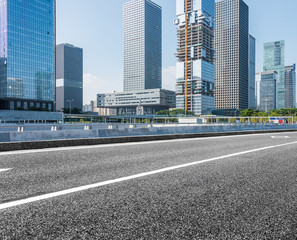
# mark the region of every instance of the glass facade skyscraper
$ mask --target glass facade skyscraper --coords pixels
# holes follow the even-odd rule
[[[256,109],[255,86],[255,82],[256,66],[256,40],[253,36],[249,35],[249,102],[248,107],[252,109]]]
[[[8,0],[0,0],[0,109],[11,109],[9,110],[37,108],[44,109],[51,111],[54,109],[55,89],[55,0],[38,0],[30,1]]]
[[[257,73],[256,76],[256,89],[257,109],[258,109],[262,111],[269,112],[267,111],[276,109],[276,90],[277,72],[273,71],[269,71],[267,72]]]
[[[285,41],[276,41],[274,42],[265,43],[264,46],[264,58],[263,71],[275,71],[278,73],[277,86],[277,101],[276,108],[278,109],[285,108]]]
[[[161,89],[162,85],[162,11],[161,7],[150,0],[134,0],[124,3],[124,92],[116,92],[97,95],[97,108],[111,109],[118,115],[150,115],[155,114],[161,110],[167,110],[175,107],[175,92],[167,90]]]
[[[285,108],[295,108],[296,106],[296,66],[294,63],[293,65],[285,67]]]
[[[131,91],[161,88],[162,82],[162,11],[160,6],[149,0],[132,0],[132,1],[124,3],[124,91]]]
[[[177,69],[176,74],[176,108],[191,111],[198,115],[211,113],[215,106],[214,103],[214,67],[215,53],[213,45],[214,37],[214,22],[215,0],[176,0],[176,13],[177,17],[174,21],[177,26],[177,32],[178,46],[176,55],[178,59],[176,66]]]
[[[56,110],[60,111],[63,109],[69,109],[71,104],[71,109],[76,108],[83,110],[83,49],[69,44],[60,44],[56,46]]]
[[[215,49],[216,53],[215,70],[215,105],[217,110],[224,110],[231,113],[235,110],[242,110],[248,108],[249,90],[249,8],[243,0],[224,0],[216,3],[216,12],[215,20],[216,24],[215,37]]]

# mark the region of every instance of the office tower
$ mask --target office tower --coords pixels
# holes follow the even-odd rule
[[[249,35],[249,101],[248,107],[252,109],[256,109],[255,86],[255,80],[256,68],[255,64],[256,60],[256,40],[253,36]]]
[[[215,20],[216,24],[215,37],[215,49],[216,53],[215,72],[215,103],[216,109],[225,110],[225,113],[233,114],[235,110],[240,110],[248,108],[249,72],[249,9],[243,0],[224,0],[216,3],[216,15]]]
[[[293,66],[286,66],[285,69],[285,108],[295,108],[296,106],[296,74],[295,70],[296,70],[295,64],[291,65]]]
[[[149,0],[132,0],[132,1],[124,3],[124,91],[131,91],[148,89],[161,88],[162,82],[162,28],[162,14],[161,7]]]
[[[285,107],[285,57],[285,41],[274,41],[276,42],[272,42],[266,43],[264,45],[264,58],[263,71],[275,71],[278,73],[277,88],[277,100],[276,109],[280,109]]]
[[[161,20],[162,16],[161,7],[149,0],[133,0],[124,4],[124,92],[117,92],[101,94],[97,94],[97,106],[102,112],[114,115],[150,115],[155,114],[161,110],[167,110],[170,108],[175,108],[175,92],[161,89],[162,81],[162,55]]]
[[[82,111],[83,109],[83,49],[74,46],[69,44],[60,44],[56,46],[56,110],[60,111],[64,109],[72,109],[76,108]]]
[[[257,109],[258,109],[262,111],[269,112],[267,111],[276,109],[276,84],[278,76],[276,71],[270,71],[266,72],[258,73],[256,75],[256,89]]]
[[[16,110],[41,109],[50,111],[54,111],[55,89],[55,40],[56,36],[55,27],[55,0],[50,0],[46,1],[42,0],[27,1],[7,0],[0,0],[0,101],[0,109]]]
[[[214,35],[214,22],[215,0],[176,0],[176,12],[177,18],[173,21],[177,26],[177,30],[178,46],[176,55],[178,59],[176,66],[177,68],[176,99],[176,107],[179,109],[184,109],[193,112],[198,115],[210,113],[214,110],[214,65],[215,53],[213,45]]]

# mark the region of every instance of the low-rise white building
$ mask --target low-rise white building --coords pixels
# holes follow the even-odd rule
[[[121,92],[117,92],[101,94],[97,94],[97,108],[106,108],[115,109],[117,115],[152,115],[159,111],[163,110],[167,110],[170,108],[175,108],[176,102],[175,92],[173,91],[161,89],[150,89],[146,90],[133,91]]]

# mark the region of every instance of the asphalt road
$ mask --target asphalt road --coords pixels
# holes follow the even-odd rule
[[[185,239],[297,239],[297,133],[282,133],[179,140],[118,144],[96,146],[0,153],[0,239]]]

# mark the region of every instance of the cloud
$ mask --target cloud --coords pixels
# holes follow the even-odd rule
[[[121,86],[120,84],[116,85],[115,86],[114,81],[112,85],[112,81],[107,81],[90,73],[88,73],[83,75],[83,90],[84,104],[89,104],[91,100],[96,100],[98,92],[99,93],[106,93],[114,91],[112,90],[120,91]]]
[[[171,90],[175,91],[176,77],[176,66],[168,66],[168,67],[163,69],[162,74],[162,83],[163,81],[162,88],[164,89]]]

